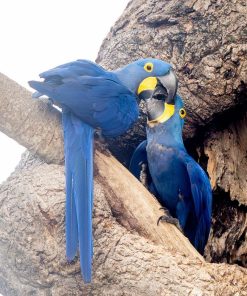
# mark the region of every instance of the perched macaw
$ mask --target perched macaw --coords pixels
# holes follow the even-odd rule
[[[165,62],[151,58],[149,59],[142,59],[114,71],[107,71],[95,63],[85,60],[79,60],[59,66],[40,74],[44,81],[30,81],[29,85],[37,91],[34,95],[35,98],[45,95],[62,108],[62,120],[64,132],[65,165],[66,175],[66,253],[68,260],[72,261],[76,254],[79,245],[81,270],[83,278],[86,283],[91,282],[93,248],[92,231],[93,185],[93,137],[95,128],[100,128],[104,136],[111,137],[119,136],[128,130],[138,118],[139,111],[137,101],[137,94],[143,92],[143,82],[149,77],[158,77],[165,83],[169,81],[171,65]]]
[[[137,178],[140,178],[141,165],[147,161],[151,178],[148,185],[151,190],[158,193],[157,197],[161,204],[168,209],[174,222],[173,218],[177,218],[184,233],[199,252],[203,254],[209,235],[211,220],[212,194],[209,180],[206,174],[196,161],[188,155],[183,142],[182,135],[182,131],[186,112],[181,98],[173,91],[171,95],[158,78],[157,83],[152,85],[143,86],[143,90],[146,90],[146,95],[140,93],[144,99],[146,98],[148,119],[146,131],[147,133],[147,140],[141,143],[137,148],[133,155],[130,165],[130,169]],[[173,89],[177,89],[177,84],[175,74],[173,80],[170,85]],[[165,221],[169,220],[163,216]]]

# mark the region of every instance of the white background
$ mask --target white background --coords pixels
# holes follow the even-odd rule
[[[37,79],[40,72],[47,70],[61,64],[81,58],[86,59],[95,60],[100,46],[110,29],[121,14],[129,1],[130,0],[0,0],[0,71],[27,88],[27,81],[33,79]],[[0,133],[0,183],[8,177],[20,159],[20,155],[25,149],[12,140]]]

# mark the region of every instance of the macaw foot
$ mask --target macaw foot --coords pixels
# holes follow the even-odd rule
[[[103,132],[99,129],[95,129],[94,135],[97,140],[101,143],[104,144],[106,144],[106,140],[102,133]]]
[[[165,214],[165,215],[160,216],[158,220],[157,221],[157,226],[158,226],[160,221],[163,221],[174,225],[183,233],[182,227],[181,227],[178,219],[171,216],[170,211],[163,207],[161,207],[160,210],[163,210]]]

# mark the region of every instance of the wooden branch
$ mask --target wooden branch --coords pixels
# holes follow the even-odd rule
[[[112,156],[102,153],[97,150],[95,159],[97,176],[104,189],[106,198],[112,210],[113,214],[122,225],[129,230],[135,230],[141,235],[153,241],[153,242],[167,246],[171,250],[189,256],[198,258],[202,261],[204,261],[203,257],[198,253],[190,243],[187,238],[183,236],[179,230],[173,225],[166,223],[161,223],[157,227],[157,219],[162,215],[162,211],[159,210],[160,205],[157,201],[135,177]]]
[[[135,230],[142,235],[157,243],[164,244],[173,250],[203,260],[189,242],[175,226],[167,224],[157,225],[157,219],[162,213],[159,209],[159,205],[149,192],[111,155],[103,153],[96,149],[95,157],[96,175],[107,192],[106,197],[111,207],[113,213],[121,223],[130,230]],[[3,115],[0,119],[0,130],[11,137],[31,151],[35,153],[47,162],[60,163],[63,159],[63,142],[59,114],[52,108],[47,103],[35,101],[29,92],[2,74],[0,77],[0,111]]]
[[[23,160],[13,175],[0,186],[0,244],[0,294],[11,296],[35,294],[40,295],[123,295],[223,295],[230,296],[242,292],[246,283],[246,270],[240,267],[221,264],[207,264],[175,226],[167,224],[156,225],[157,219],[161,214],[158,203],[152,196],[112,155],[96,143],[95,162],[94,239],[93,283],[85,286],[80,275],[79,259],[67,264],[65,257],[64,215],[64,171],[62,165],[41,163],[38,158]],[[0,129],[49,162],[59,162],[63,160],[62,137],[59,114],[44,103],[32,100],[29,92],[4,76],[0,76],[0,109],[3,115],[0,119]],[[49,133],[56,136],[51,137]]]
[[[8,136],[12,138],[32,152],[33,154],[37,154],[48,163],[63,163],[63,144],[62,131],[60,127],[61,117],[59,112],[48,104],[40,100],[33,100],[29,91],[4,75],[0,73],[0,130]]]
[[[247,213],[247,156],[247,142],[246,138],[247,122],[247,52],[246,47],[247,7],[243,0],[229,1],[206,1],[202,0],[192,1],[188,0],[182,1],[178,0],[166,1],[166,5],[161,6],[161,1],[155,0],[151,1],[133,0],[129,4],[118,20],[111,29],[101,46],[97,60],[101,65],[108,69],[117,68],[141,57],[155,57],[172,63],[179,80],[178,92],[183,98],[188,116],[186,117],[183,136],[186,141],[188,151],[194,151],[193,155],[199,154],[198,159],[207,169],[215,195],[213,206],[212,229],[206,253],[211,254],[206,257],[221,262],[237,263],[246,267],[247,241],[246,229]],[[135,129],[112,141],[111,150],[118,158],[127,163],[132,152],[145,136],[145,124],[138,123]]]
[[[222,264],[212,264],[204,263],[192,256],[185,256],[186,250],[181,252],[174,247],[172,229],[168,232],[162,231],[162,226],[157,228],[158,233],[153,235],[153,240],[163,240],[162,244],[155,244],[134,232],[127,230],[116,221],[123,221],[128,228],[138,224],[138,219],[143,216],[146,224],[155,225],[155,220],[153,216],[152,204],[146,203],[146,193],[141,197],[143,201],[131,215],[125,214],[127,206],[120,201],[118,197],[125,198],[129,195],[129,202],[135,206],[135,198],[140,199],[135,191],[136,184],[125,175],[126,171],[119,168],[108,170],[109,165],[115,165],[110,156],[100,154],[96,161],[99,169],[107,180],[102,180],[100,171],[95,178],[94,211],[93,219],[94,233],[93,284],[86,285],[82,282],[79,261],[77,257],[73,262],[67,263],[65,255],[64,213],[65,200],[64,189],[64,169],[63,165],[47,164],[34,157],[23,157],[22,162],[8,180],[0,185],[0,294],[11,296],[22,295],[57,295],[61,296],[98,295],[140,295],[144,296],[157,295],[173,296],[178,295],[243,295],[246,285],[247,270],[238,266]],[[106,200],[108,194],[112,196],[112,203],[118,204],[113,217],[112,212]],[[147,229],[137,230],[147,235]],[[169,233],[171,241],[165,240]],[[125,215],[124,220],[119,214]],[[114,185],[113,190],[108,185]],[[106,176],[109,172],[113,175]],[[128,179],[128,185],[124,180]],[[156,232],[155,226],[152,231]],[[181,250],[184,245],[182,241]]]

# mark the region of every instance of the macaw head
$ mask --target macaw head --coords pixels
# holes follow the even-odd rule
[[[147,136],[148,142],[154,140],[160,144],[171,147],[174,146],[184,148],[183,143],[182,133],[186,112],[184,108],[184,104],[180,96],[176,94],[174,100],[175,101],[171,104],[166,103],[167,95],[167,90],[159,83],[156,87],[151,98],[148,98],[146,101],[148,118],[147,123]]]
[[[149,122],[155,120],[161,122],[168,120],[175,113],[175,98],[178,84],[176,76],[170,64],[161,60],[150,58],[138,60],[122,68],[115,71],[121,82],[139,97],[139,99],[145,100],[147,104],[148,118]]]
[[[183,118],[185,117],[186,113],[183,107],[183,103],[180,97],[176,95],[178,83],[176,76],[170,64],[163,62],[164,61],[154,60],[158,63],[154,64],[161,69],[152,72],[154,74],[143,79],[139,85],[137,90],[137,94],[139,98],[145,100],[147,106],[147,110],[148,120],[149,125],[156,125],[168,121],[172,116],[176,115],[175,112],[180,114],[180,118],[183,125]]]
[[[177,87],[177,80],[175,75],[170,64],[166,62],[157,59],[149,58],[141,59],[134,62],[115,71],[114,72],[118,77],[123,84],[134,93],[141,99],[146,99],[151,96],[156,86],[159,81],[167,90],[168,96],[167,103],[169,100],[173,100],[176,93]]]
[[[147,98],[146,101],[148,120],[148,126],[152,128],[153,127],[160,125],[166,126],[173,129],[182,131],[185,115],[186,117],[186,111],[184,107],[184,104],[180,96],[176,94],[172,100],[169,99],[167,90],[159,80],[155,88],[152,92],[152,96]]]

